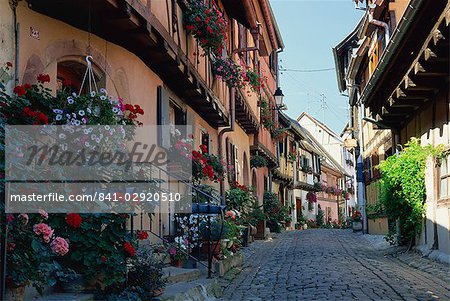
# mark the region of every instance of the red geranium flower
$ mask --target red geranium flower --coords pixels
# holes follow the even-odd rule
[[[37,76],[37,80],[42,83],[49,82],[50,82],[50,76],[47,74],[40,74]]]
[[[24,86],[16,86],[13,90],[13,92],[19,96],[20,97],[26,94],[26,90],[25,90]]]
[[[192,25],[186,25],[186,30],[191,31],[195,29],[196,28]]]
[[[69,226],[75,229],[80,227],[82,222],[82,217],[77,213],[70,213],[72,214],[68,214],[66,218],[66,222],[70,225]]]
[[[106,262],[107,261],[107,257],[105,256],[101,256],[101,258],[102,262]]]
[[[7,62],[6,65],[8,67],[12,67],[13,66],[11,62]]]
[[[147,239],[149,235],[148,234],[146,231],[137,231],[137,236],[139,240],[143,240]]]
[[[204,145],[200,145],[200,148],[203,153],[206,153],[207,151],[207,147]]]
[[[136,252],[135,249],[131,243],[127,242],[124,243],[124,248],[127,253],[131,256],[134,257]]]

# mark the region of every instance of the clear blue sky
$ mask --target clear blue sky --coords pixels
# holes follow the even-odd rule
[[[285,50],[280,55],[282,68],[304,70],[334,68],[334,62],[332,48],[350,33],[354,28],[364,12],[354,9],[354,0],[270,0],[285,44]],[[325,123],[339,134],[347,121],[348,116],[347,109],[348,98],[340,95],[338,90],[335,70],[310,73],[286,72],[281,73],[281,85],[288,108],[287,114],[296,119],[304,110],[323,122],[323,116],[320,104],[320,94],[324,94],[326,98]]]

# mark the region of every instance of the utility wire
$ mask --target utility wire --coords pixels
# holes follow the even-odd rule
[[[290,72],[307,73],[320,72],[324,72],[328,71],[335,70],[335,68],[331,68],[315,69],[292,69],[282,68],[284,69],[280,69],[280,71]]]

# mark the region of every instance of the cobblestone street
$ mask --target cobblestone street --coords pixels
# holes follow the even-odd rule
[[[378,248],[359,233],[354,233],[348,230],[320,230],[292,231],[281,234],[275,239],[267,241],[257,241],[245,250],[246,259],[243,269],[225,289],[223,300],[244,300],[248,301],[269,300],[450,300],[449,276],[450,270],[446,266],[434,263],[413,253],[415,267],[408,265],[391,255],[387,255],[388,249]]]

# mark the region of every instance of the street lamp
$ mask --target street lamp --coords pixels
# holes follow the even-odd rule
[[[277,88],[274,95],[275,100],[276,104],[276,109],[278,110],[282,110],[286,109],[284,103],[283,104],[284,95],[280,87],[277,87]]]

